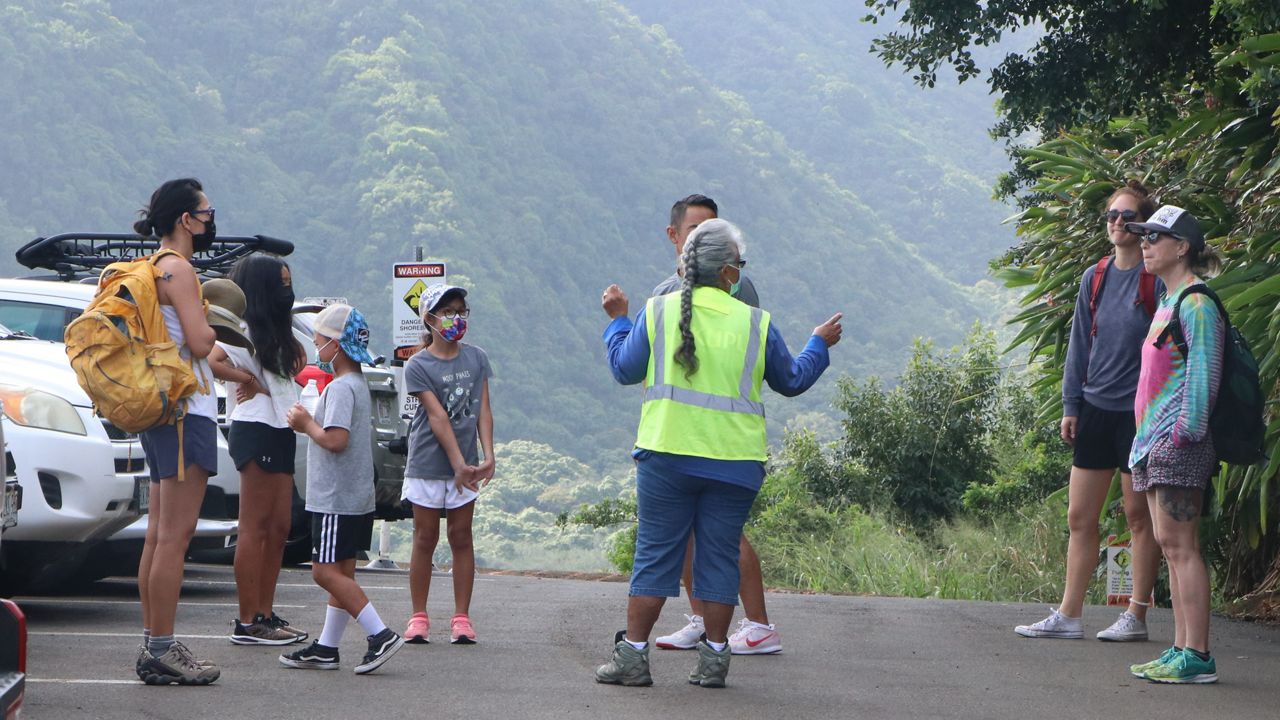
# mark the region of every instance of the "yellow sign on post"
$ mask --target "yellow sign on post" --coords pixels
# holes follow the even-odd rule
[[[1115,534],[1107,537],[1106,555],[1107,585],[1107,605],[1128,605],[1133,592],[1132,559],[1132,550],[1128,541],[1119,542]]]

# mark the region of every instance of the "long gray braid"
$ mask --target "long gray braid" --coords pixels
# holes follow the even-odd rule
[[[682,276],[679,327],[681,342],[674,355],[675,361],[683,368],[686,380],[698,371],[699,363],[696,354],[696,342],[691,328],[693,308],[692,298],[694,288],[700,286],[718,286],[721,268],[740,258],[745,250],[741,232],[728,221],[712,218],[698,225],[688,237],[680,261]]]

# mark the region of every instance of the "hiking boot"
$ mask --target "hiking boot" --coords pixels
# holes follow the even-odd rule
[[[772,654],[781,652],[782,648],[780,636],[773,624],[766,625],[752,621],[744,617],[739,622],[738,629],[728,639],[729,647],[732,654],[739,655]]]
[[[430,623],[427,613],[416,613],[412,615],[403,637],[406,643],[415,644],[429,644],[429,637],[428,639]]]
[[[188,648],[179,641],[175,641],[175,645],[180,646],[182,652],[195,661],[198,666],[203,667],[215,667],[215,664],[211,661],[198,659],[194,657],[189,648]]]
[[[317,641],[313,641],[308,647],[289,653],[280,655],[279,660],[282,665],[293,668],[302,669],[335,670],[339,669],[340,659],[338,648],[322,645]]]
[[[649,646],[642,650],[638,650],[625,640],[625,631],[618,631],[615,636],[615,642],[611,660],[595,670],[595,679],[598,683],[628,686],[649,686],[653,684],[649,669]]]
[[[232,622],[233,628],[229,638],[232,644],[241,645],[286,645],[298,641],[295,633],[273,626],[264,615],[258,613],[250,624],[242,624],[238,618]]]
[[[166,685],[175,683],[181,685],[207,685],[217,680],[221,674],[218,667],[209,663],[202,663],[194,658],[188,649],[180,643],[175,643],[163,655],[156,657],[149,653],[137,669],[137,676],[147,685]]]
[[[1146,679],[1146,673],[1169,662],[1174,657],[1182,651],[1175,647],[1170,647],[1163,652],[1157,659],[1144,663],[1131,665],[1129,669],[1132,675],[1139,678]]]
[[[389,628],[385,628],[376,635],[368,636],[368,651],[360,664],[355,667],[354,671],[357,675],[370,673],[382,666],[388,660],[403,646],[404,642],[402,638]]]
[[[294,642],[301,642],[306,640],[310,635],[306,632],[292,627],[290,623],[277,615],[273,612],[269,618],[266,618],[265,622],[272,627],[295,636]]]
[[[698,664],[695,670],[689,676],[689,683],[699,685],[705,688],[724,688],[732,653],[727,644],[724,650],[718,652],[707,643],[704,636],[697,646],[698,654]]]
[[[464,614],[459,614],[452,617],[451,622],[451,644],[475,644],[477,636],[468,615]]]
[[[1185,647],[1181,652],[1176,654],[1167,663],[1145,671],[1145,678],[1156,683],[1177,684],[1203,684],[1216,683],[1218,679],[1215,660],[1211,657],[1203,660]]]
[[[695,648],[705,630],[703,617],[696,615],[685,615],[688,623],[674,633],[656,638],[655,643],[660,649],[675,649],[686,650]]]
[[[1046,638],[1079,639],[1083,638],[1083,625],[1082,618],[1070,618],[1061,614],[1057,609],[1053,609],[1048,617],[1031,625],[1021,625],[1014,628],[1015,632],[1023,637],[1034,638]]]
[[[1100,640],[1116,642],[1139,641],[1145,641],[1149,638],[1146,623],[1125,609],[1111,626],[1097,633],[1096,637]]]

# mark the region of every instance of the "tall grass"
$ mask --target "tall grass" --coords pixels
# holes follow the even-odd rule
[[[766,579],[769,585],[827,592],[995,601],[1048,602],[1059,600],[1065,575],[1066,529],[1059,513],[1050,510],[1017,512],[1003,515],[996,521],[963,519],[939,526],[928,536],[922,536],[854,506],[832,510],[784,497],[760,513],[748,531],[756,540]],[[1101,600],[1102,590],[1096,586],[1091,593],[1091,601]]]

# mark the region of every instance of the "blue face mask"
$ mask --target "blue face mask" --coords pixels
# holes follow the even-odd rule
[[[328,361],[321,360],[320,355],[327,347],[336,340],[331,339],[329,342],[317,350],[317,359],[316,366],[322,371],[333,375],[335,371],[332,363],[333,357]]]

